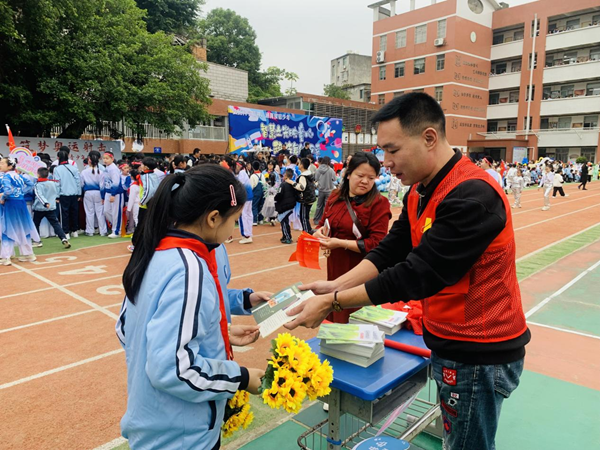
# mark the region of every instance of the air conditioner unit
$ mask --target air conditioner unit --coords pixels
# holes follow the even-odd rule
[[[385,51],[378,51],[376,55],[376,61],[377,63],[381,63],[385,62]]]
[[[443,38],[438,38],[434,40],[434,46],[439,47],[445,45],[445,39]]]

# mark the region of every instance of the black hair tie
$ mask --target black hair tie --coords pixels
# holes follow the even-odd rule
[[[185,172],[178,172],[174,174],[175,178],[175,182],[171,190],[172,193],[185,184],[186,177],[185,176]]]

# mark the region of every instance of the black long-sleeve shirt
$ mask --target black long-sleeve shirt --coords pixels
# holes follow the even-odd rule
[[[419,246],[413,248],[408,214],[405,206],[399,218],[377,248],[371,251],[366,257],[380,272],[379,276],[366,283],[366,289],[370,299],[374,304],[427,298],[456,283],[466,274],[506,226],[507,216],[502,198],[488,183],[480,180],[468,180],[459,185],[449,193],[437,207],[434,226],[423,235]],[[524,356],[524,346],[529,340],[529,331],[517,338],[499,343],[483,344],[443,339],[433,335],[424,329],[425,343],[442,358],[473,364],[499,364],[514,361]],[[419,185],[416,190],[420,197],[417,214],[421,215],[437,187],[463,155],[458,151],[427,186]]]

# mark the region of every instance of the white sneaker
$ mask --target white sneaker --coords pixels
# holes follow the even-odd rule
[[[569,194],[565,194],[565,197],[569,197]]]
[[[544,206],[542,209],[542,211],[546,211],[550,209],[550,206]]]
[[[70,234],[68,233],[66,233],[65,238],[68,240],[70,240]]]
[[[258,225],[255,221],[253,224],[253,226],[257,226]]]
[[[226,240],[225,241],[226,244],[233,242],[233,237],[231,237]]]
[[[71,247],[71,245],[67,239],[63,239],[61,242],[64,247],[65,248],[67,249]]]
[[[73,238],[78,238],[78,232],[74,231],[76,232],[72,232],[71,235]]]
[[[19,257],[18,260],[21,262],[31,262],[36,261],[37,258],[32,254],[33,255],[28,255]]]
[[[238,242],[241,244],[249,244],[253,242],[252,237],[244,237]]]
[[[7,266],[13,265],[12,264],[10,257],[5,259],[0,259],[0,265]]]
[[[93,237],[94,235],[95,234],[85,233],[85,235],[89,237]]]
[[[32,244],[33,249],[34,248],[38,248],[43,247],[43,243],[41,242],[35,242],[35,240]]]
[[[120,237],[117,235],[113,232],[114,233],[109,234],[108,237],[110,239],[114,239]]]

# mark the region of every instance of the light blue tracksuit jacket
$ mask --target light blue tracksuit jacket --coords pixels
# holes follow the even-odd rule
[[[53,177],[58,183],[58,196],[72,196],[76,195],[81,196],[81,187],[79,171],[77,168],[68,163],[64,164],[60,164],[56,166],[53,173]]]
[[[220,328],[219,300],[216,285],[205,261],[188,249],[169,249],[155,253],[148,267],[134,305],[126,298],[115,330],[125,350],[128,373],[128,404],[126,413],[121,421],[121,431],[132,449],[213,449],[219,442],[226,401],[247,384],[247,370],[233,361],[228,361]],[[252,291],[230,290],[226,287],[230,277],[229,263],[224,247],[215,248],[220,282],[223,292],[227,314],[249,314],[249,295]],[[193,236],[176,230],[176,235]]]

